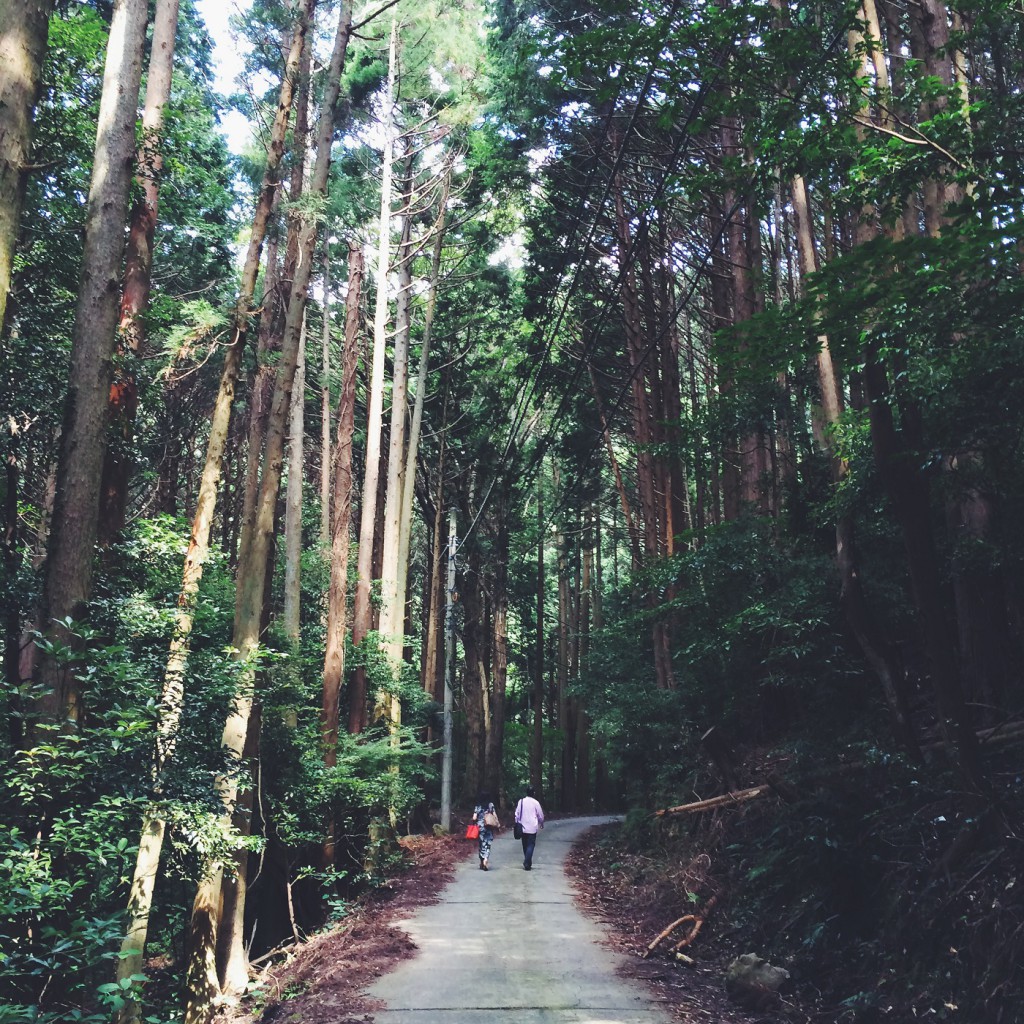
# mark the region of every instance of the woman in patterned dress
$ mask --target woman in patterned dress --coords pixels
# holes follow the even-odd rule
[[[473,821],[479,826],[478,853],[481,870],[489,870],[488,862],[490,851],[494,836],[493,828],[485,823],[485,817],[488,812],[496,814],[495,807],[487,792],[482,791],[479,795],[473,814]]]

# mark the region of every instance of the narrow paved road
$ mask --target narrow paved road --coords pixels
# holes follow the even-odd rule
[[[386,1009],[374,1013],[376,1024],[637,1024],[670,1024],[671,1019],[645,988],[617,976],[616,968],[622,959],[601,945],[602,930],[576,910],[570,884],[563,868],[573,842],[585,829],[608,818],[586,818],[550,822],[540,835],[531,873],[523,870],[520,845],[507,828],[494,842],[488,872],[479,871],[477,858],[462,864],[437,905],[423,908],[397,925],[410,933],[420,952],[368,989],[369,995],[386,1003]]]

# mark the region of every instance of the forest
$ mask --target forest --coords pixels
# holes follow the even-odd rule
[[[943,1020],[995,1024],[1024,1020],[1024,686],[1024,15],[1019,0],[261,0],[231,6],[241,73],[228,93],[216,86],[218,52],[196,0],[0,0],[0,416],[3,442],[0,733],[0,1021],[206,1024],[247,992],[251,962],[334,923],[401,865],[400,835],[456,830],[482,791],[506,810],[530,783],[550,813],[625,815],[605,861],[673,879],[680,912],[717,904],[700,940],[720,932],[795,971],[807,1021]],[[227,123],[247,125],[244,144],[228,143]]]

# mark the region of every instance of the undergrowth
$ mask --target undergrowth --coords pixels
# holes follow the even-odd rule
[[[1018,967],[1024,954],[1024,894],[1020,821],[1024,820],[1024,787],[1013,748],[992,754],[989,763],[996,801],[973,812],[951,778],[935,764],[918,768],[899,762],[857,763],[823,775],[789,766],[790,803],[773,796],[705,814],[653,818],[647,810],[631,812],[622,826],[601,839],[600,861],[608,890],[618,890],[629,902],[638,953],[673,917],[701,912],[715,896],[714,911],[689,953],[698,958],[726,960],[751,951],[790,971],[793,980],[779,1013],[790,1007],[793,1018],[859,1024],[927,1018],[973,1024],[1013,1024],[1023,1018],[1024,978]]]

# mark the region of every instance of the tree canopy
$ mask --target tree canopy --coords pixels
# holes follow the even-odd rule
[[[255,0],[232,16],[244,68],[230,96],[216,90],[217,49],[194,0],[32,1],[0,11],[0,420],[3,424],[3,679],[0,685],[0,1021],[206,1021],[246,992],[250,963],[330,923],[397,866],[400,832],[454,829],[481,792],[506,806],[530,783],[550,811],[626,813],[623,841],[661,861],[716,854],[693,900],[715,898],[737,932],[774,956],[805,960],[826,1018],[866,1022],[928,1011],[968,1022],[1012,1021],[1020,1003],[1019,752],[1022,729],[1024,434],[1024,24],[1010,0],[643,0],[400,0],[371,5]],[[222,130],[228,111],[251,125],[251,140],[236,153]]]

